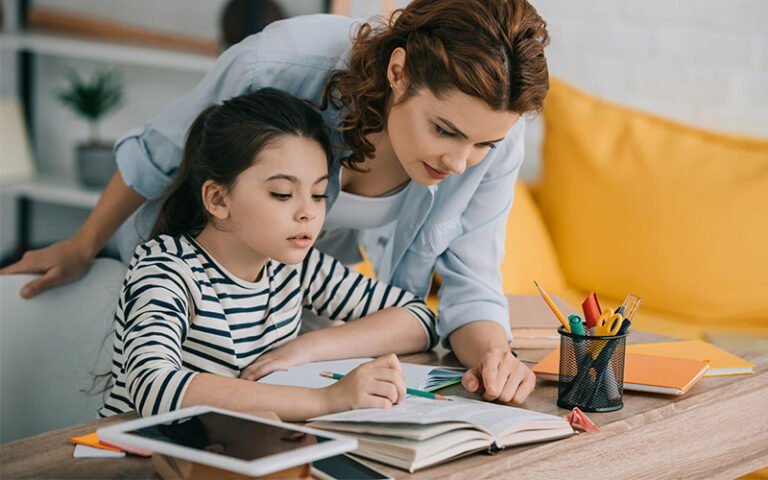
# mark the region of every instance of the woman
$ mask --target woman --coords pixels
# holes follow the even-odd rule
[[[146,200],[161,198],[181,160],[184,133],[198,113],[209,104],[270,85],[323,106],[324,121],[334,128],[333,144],[340,146],[331,165],[328,189],[328,220],[317,248],[347,262],[356,260],[359,242],[365,247],[380,279],[425,297],[434,270],[441,276],[438,334],[469,370],[462,381],[465,387],[489,400],[522,403],[535,386],[535,376],[510,353],[507,304],[501,288],[500,274],[506,218],[512,201],[514,184],[523,158],[523,114],[540,110],[549,85],[544,49],[548,39],[545,22],[525,0],[417,0],[394,14],[389,24],[378,27],[341,17],[319,15],[293,18],[275,24],[226,51],[195,89],[167,107],[140,130],[130,133],[117,142],[116,153],[120,171],[108,186],[88,221],[73,238],[27,255],[3,273],[37,272],[45,275],[24,287],[21,294],[28,298],[51,286],[80,278],[109,237]],[[150,207],[121,229],[128,234],[138,231],[145,240],[154,218]],[[125,252],[131,252],[140,239],[122,237]]]

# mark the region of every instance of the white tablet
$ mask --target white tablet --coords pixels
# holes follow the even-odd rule
[[[265,475],[288,468],[354,450],[357,446],[357,440],[339,435],[207,406],[195,406],[160,415],[135,420],[99,429],[97,433],[100,440],[129,449],[162,454],[252,476]]]

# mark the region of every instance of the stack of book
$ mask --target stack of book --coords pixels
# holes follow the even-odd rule
[[[574,431],[565,418],[523,409],[453,396],[449,398],[453,401],[431,400],[415,397],[407,398],[404,402],[389,409],[360,409],[313,418],[309,426],[316,428],[338,431],[358,439],[358,447],[354,454],[412,472],[476,452],[484,451],[492,453],[511,446],[555,440],[573,435]]]
[[[521,349],[551,349],[559,347],[560,339],[556,329],[561,325],[541,296],[537,295],[508,295],[510,324],[513,337],[510,347],[514,350]],[[555,295],[550,296],[560,310],[566,317],[571,314],[578,314],[577,310]]]

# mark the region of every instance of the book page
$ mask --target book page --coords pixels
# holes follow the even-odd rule
[[[446,422],[464,422],[490,434],[495,437],[503,433],[531,428],[557,428],[567,424],[566,420],[556,416],[523,409],[453,396],[451,401],[434,400],[416,397],[407,398],[404,402],[389,409],[363,409],[344,412],[318,417],[310,420],[318,421],[389,423],[409,423],[422,425]]]
[[[379,436],[387,436],[415,440],[425,440],[453,430],[468,429],[468,424],[461,422],[448,422],[424,425],[418,425],[410,423],[382,423],[317,421],[310,424],[311,428],[340,431],[350,433],[362,433],[373,434]]]
[[[316,362],[292,367],[285,371],[275,372],[259,380],[260,383],[285,386],[292,386],[314,388],[323,388],[331,385],[337,381],[319,375],[324,371],[345,375],[361,364],[371,360],[371,358],[356,358],[352,359]],[[463,374],[463,369],[455,369],[448,367],[442,367],[404,363],[400,363],[407,380],[407,387],[425,390],[432,390],[440,386],[449,385],[460,379]]]

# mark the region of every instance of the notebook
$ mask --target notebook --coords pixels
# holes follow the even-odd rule
[[[371,358],[356,358],[352,359],[307,363],[303,365],[292,367],[285,371],[273,372],[258,381],[267,384],[286,386],[297,386],[313,388],[321,388],[332,385],[336,380],[323,377],[319,373],[326,371],[345,375],[362,363],[372,360]],[[405,363],[400,363],[406,378],[407,387],[431,392],[460,382],[465,370],[465,368],[443,367]]]
[[[310,427],[343,432],[358,439],[358,448],[355,454],[411,472],[478,451],[494,452],[510,446],[539,442],[568,437],[574,433],[567,420],[557,416],[535,412],[528,410],[459,397],[451,396],[452,401],[433,400],[411,396],[401,404],[388,409],[362,409],[327,415],[311,419]]]
[[[509,318],[513,339],[509,346],[513,349],[549,349],[558,347],[560,340],[557,330],[560,324],[555,315],[540,295],[507,295],[509,306]],[[578,313],[575,309],[560,298],[554,295],[551,298],[565,316]]]
[[[627,345],[627,352],[639,354],[704,361],[709,363],[710,369],[706,376],[722,376],[727,375],[754,374],[754,364],[714,345],[700,340],[667,342]]]
[[[645,392],[656,393],[679,396],[684,394],[706,374],[710,367],[708,363],[704,361],[663,357],[631,353],[627,353],[625,358],[624,375],[624,389]],[[539,379],[558,381],[559,373],[559,350],[555,350],[548,355],[532,369]]]

